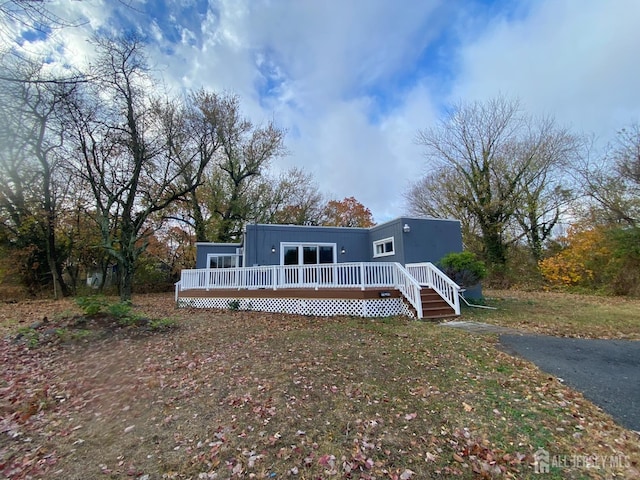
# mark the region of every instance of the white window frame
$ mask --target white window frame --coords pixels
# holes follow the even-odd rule
[[[333,264],[337,263],[337,243],[319,242],[280,242],[280,265],[284,265],[284,255],[285,247],[298,247],[298,265],[303,265],[303,247],[308,246],[314,246],[318,247],[327,246],[332,247],[333,251]]]
[[[226,267],[227,268],[237,268],[239,264],[240,255],[237,253],[236,254],[230,253],[210,254],[212,253],[208,254],[207,255],[207,264],[206,262],[207,267],[206,268],[210,269],[211,259],[215,257],[233,257],[234,259],[233,265],[230,267]],[[221,268],[225,268],[225,267],[221,267]]]
[[[395,255],[395,239],[392,235],[392,237],[388,237],[383,239],[377,240],[373,242],[373,257],[376,258]],[[391,241],[391,251],[384,251],[385,245]],[[378,246],[382,245],[383,253],[378,253]]]

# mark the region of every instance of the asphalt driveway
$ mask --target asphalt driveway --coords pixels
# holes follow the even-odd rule
[[[631,430],[640,431],[640,341],[581,339],[545,336],[502,334],[499,338],[504,350],[512,354],[517,354],[536,364],[541,370],[560,378],[569,386],[583,393],[585,397],[608,413],[621,425]]]

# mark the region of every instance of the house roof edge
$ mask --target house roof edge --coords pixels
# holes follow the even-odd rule
[[[459,219],[450,218],[424,217],[404,216],[400,216],[375,225],[371,227],[346,227],[338,226],[316,225],[305,225],[289,224],[281,223],[283,224],[269,223],[249,223],[245,225],[245,229],[248,225],[258,226],[275,227],[311,228],[332,228],[341,229],[358,230],[369,231],[394,222],[409,220],[430,220],[454,222],[460,223]]]
[[[422,217],[405,216],[401,216],[384,223],[388,223],[402,219],[405,220],[430,220],[443,221],[460,222],[460,220],[453,218],[443,218],[426,216]]]
[[[221,242],[196,242],[195,245],[198,246],[238,246],[242,245],[242,242],[229,242],[225,243]]]

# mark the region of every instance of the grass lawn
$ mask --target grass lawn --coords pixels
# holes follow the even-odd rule
[[[624,429],[580,395],[523,360],[509,356],[496,348],[496,336],[471,334],[430,323],[397,318],[375,319],[302,317],[251,312],[175,309],[170,295],[134,297],[135,311],[150,318],[173,317],[178,326],[163,332],[85,323],[80,330],[68,322],[79,310],[70,302],[30,302],[0,306],[2,375],[0,379],[0,472],[9,479],[48,478],[58,479],[119,478],[163,479],[284,478],[314,479],[337,478],[386,479],[471,478],[631,478],[640,476],[640,440],[637,434]],[[640,302],[615,302],[608,300],[606,323],[594,315],[565,312],[584,302],[583,298],[492,291],[487,296],[501,308],[496,311],[465,310],[464,318],[578,336],[619,336],[636,339],[640,320]],[[534,452],[544,447],[556,461],[547,476],[534,473]],[[24,328],[47,314],[48,320],[31,334]],[[606,462],[605,469],[586,468],[586,462]],[[555,312],[549,321],[539,311]],[[616,327],[615,316],[626,318]]]
[[[640,300],[621,297],[612,297],[570,294],[554,292],[537,292],[485,290],[486,305],[496,307],[496,310],[465,308],[462,315],[466,320],[477,321],[511,327],[535,333],[584,338],[608,338],[640,340]]]

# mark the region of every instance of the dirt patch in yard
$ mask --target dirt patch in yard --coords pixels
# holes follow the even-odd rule
[[[69,319],[80,314],[72,302],[34,302],[0,306],[3,339],[0,350],[3,372],[0,382],[0,470],[8,479],[45,478],[75,479],[98,478],[188,479],[239,478],[371,478],[409,479],[458,476],[462,478],[536,478],[533,455],[540,447],[555,455],[617,459],[604,470],[587,469],[582,465],[554,465],[550,478],[606,478],[612,475],[637,476],[640,447],[637,434],[622,428],[581,396],[526,362],[497,351],[494,339],[401,318],[376,319],[302,317],[252,312],[175,309],[171,296],[150,295],[134,297],[134,310],[148,319],[174,318],[178,327],[159,331],[142,328],[107,328],[106,324],[82,325],[90,333],[75,335]],[[35,344],[16,337],[20,329],[46,318],[49,329],[65,328],[64,335]]]

